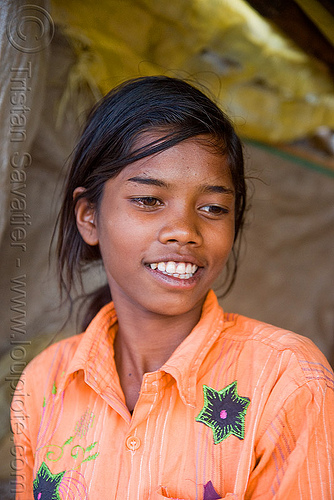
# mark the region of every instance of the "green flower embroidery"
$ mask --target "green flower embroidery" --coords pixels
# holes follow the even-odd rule
[[[218,444],[232,434],[240,439],[244,439],[245,427],[245,419],[246,411],[250,403],[250,398],[239,396],[237,390],[237,380],[220,391],[218,391],[203,384],[204,400],[204,405],[196,420],[203,423],[212,429],[215,444]]]

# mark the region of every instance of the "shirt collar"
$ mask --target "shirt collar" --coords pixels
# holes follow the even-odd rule
[[[212,290],[210,290],[204,303],[200,320],[191,332],[174,352],[161,369],[170,374],[175,378],[181,398],[185,404],[196,407],[196,386],[198,371],[204,359],[212,346],[223,329],[224,321],[224,313],[222,309],[219,305],[216,296]]]
[[[98,393],[102,393],[108,388],[116,387],[118,379],[114,358],[113,342],[117,329],[117,316],[112,302],[102,308],[90,324],[82,336],[77,349],[69,365],[64,378],[64,388],[78,370],[83,370],[85,375],[85,382],[89,385]],[[224,322],[224,314],[212,289],[208,294],[204,303],[200,320],[191,332],[162,367],[157,371],[168,373],[175,379],[181,398],[186,405],[196,406],[196,384],[198,371],[205,357],[222,330]]]
[[[113,343],[117,328],[117,317],[112,301],[101,309],[91,322],[82,336],[77,349],[68,367],[65,380],[66,385],[77,371],[83,370],[85,382],[93,388],[97,393],[101,393],[108,387],[112,387],[115,383],[115,378],[118,378],[115,365],[114,356]]]

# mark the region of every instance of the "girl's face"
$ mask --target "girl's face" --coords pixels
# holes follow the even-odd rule
[[[190,139],[160,153],[135,162],[124,168],[118,176],[106,182],[98,214],[84,198],[78,201],[76,209],[78,228],[84,240],[91,245],[99,244],[102,257],[113,299],[117,307],[129,307],[138,311],[161,315],[174,316],[200,311],[208,291],[222,270],[229,256],[234,241],[235,205],[235,195],[227,160],[205,144]],[[151,135],[136,146],[152,141]]]

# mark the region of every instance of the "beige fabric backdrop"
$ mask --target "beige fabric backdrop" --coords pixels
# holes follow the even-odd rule
[[[314,168],[306,163],[282,157],[279,152],[275,153],[266,148],[247,146],[246,151],[248,176],[254,178],[250,182],[249,192],[254,192],[246,226],[243,249],[240,260],[240,267],[236,283],[231,293],[223,302],[225,309],[235,311],[294,331],[312,339],[327,356],[331,358],[334,345],[334,172]]]
[[[60,125],[56,127],[59,103],[65,91],[69,70],[77,59],[67,41],[56,32],[50,45],[38,52],[31,53],[18,50],[9,43],[6,28],[15,16],[17,3],[9,1],[5,9],[2,4],[0,10],[1,49],[0,122],[1,136],[0,197],[0,313],[0,499],[14,498],[7,478],[13,480],[12,455],[11,451],[12,441],[8,417],[9,407],[18,373],[33,356],[47,345],[61,329],[67,314],[67,308],[58,309],[59,300],[56,281],[49,263],[49,247],[61,196],[64,164],[72,149],[79,130],[78,101],[74,98],[68,103]],[[10,125],[11,114],[22,115],[16,102],[20,93],[26,93],[26,123],[22,128],[26,133],[22,142],[11,142]],[[82,87],[79,100],[86,103],[87,110],[94,104],[90,90]],[[74,332],[74,322],[61,332],[65,335]],[[13,72],[10,68],[27,68],[31,68],[30,72]],[[18,228],[23,228],[27,233],[19,232]],[[13,246],[13,242],[21,245]],[[19,88],[21,92],[12,89]]]

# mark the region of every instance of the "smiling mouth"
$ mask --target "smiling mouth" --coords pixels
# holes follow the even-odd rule
[[[194,276],[198,268],[197,265],[185,262],[179,262],[170,261],[166,262],[159,262],[148,264],[148,266],[153,270],[157,270],[166,275],[181,279],[189,279]]]

